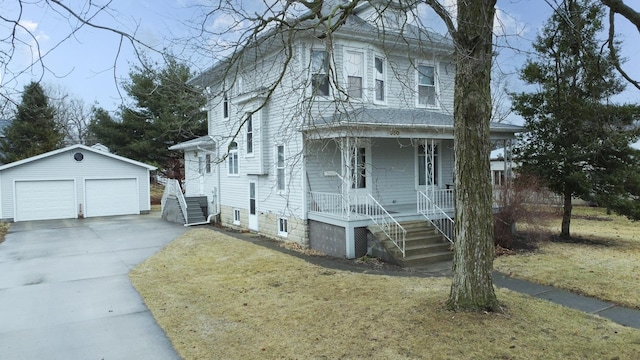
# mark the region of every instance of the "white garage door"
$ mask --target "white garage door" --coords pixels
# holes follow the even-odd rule
[[[85,181],[86,204],[85,215],[89,217],[118,215],[133,214],[139,214],[139,200],[137,188],[137,182],[135,178],[127,178],[125,179],[93,179]]]
[[[73,218],[77,217],[76,205],[74,180],[44,180],[42,181],[15,181],[16,208],[15,221],[22,221]]]

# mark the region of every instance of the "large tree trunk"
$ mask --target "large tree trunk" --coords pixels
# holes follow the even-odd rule
[[[447,307],[452,310],[469,311],[498,311],[500,308],[494,291],[492,277],[494,247],[493,234],[492,190],[491,186],[489,154],[490,150],[490,135],[489,126],[491,114],[491,95],[490,90],[492,51],[492,31],[496,0],[475,0],[473,1],[458,1],[458,30],[454,37],[456,45],[456,60],[457,70],[455,82],[454,115],[456,210],[455,214],[456,228],[455,248],[451,289]]]
[[[571,192],[565,192],[564,197],[563,215],[562,219],[561,232],[560,237],[566,239],[570,239],[570,225],[572,210],[572,199]]]

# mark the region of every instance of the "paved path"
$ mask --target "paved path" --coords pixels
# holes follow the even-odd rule
[[[4,242],[0,244],[0,349],[0,359],[175,359],[179,358],[163,331],[157,324],[130,281],[127,274],[133,267],[185,232],[188,228],[163,221],[155,214],[74,220],[39,221],[12,224]]]

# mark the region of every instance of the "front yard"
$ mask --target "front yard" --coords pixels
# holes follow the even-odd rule
[[[541,284],[549,285],[623,305],[640,309],[640,223],[631,221],[619,215],[607,215],[605,208],[575,207],[571,225],[573,240],[565,243],[556,238],[551,241],[537,242],[538,250],[531,252],[522,252],[514,256],[499,256],[494,263],[494,268],[515,277],[529,280]],[[560,219],[554,219],[546,228],[554,234],[559,233]]]
[[[361,274],[324,268],[301,259],[237,239],[213,230],[195,228],[129,273],[132,281],[181,356],[187,359],[225,358],[230,359],[274,358],[293,359],[490,359],[541,358],[566,359],[605,358],[634,359],[640,351],[640,331],[623,327],[612,322],[499,288],[498,295],[506,310],[505,314],[472,314],[447,312],[443,307],[449,292],[450,279]]]

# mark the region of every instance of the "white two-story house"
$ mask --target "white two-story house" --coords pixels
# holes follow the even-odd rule
[[[201,223],[215,218],[223,226],[252,231],[273,238],[296,242],[332,255],[353,258],[386,246],[398,262],[417,257],[429,247],[432,253],[446,252],[448,245],[443,236],[452,237],[454,165],[453,106],[455,68],[452,42],[447,38],[414,26],[392,0],[361,2],[343,25],[329,37],[320,28],[264,35],[264,41],[249,44],[237,58],[217,64],[190,81],[208,94],[208,136],[175,145],[169,149],[184,152],[185,168],[183,215],[178,221]],[[510,140],[521,127],[491,123],[491,136],[495,141]],[[425,233],[438,233],[435,240],[412,242]],[[184,207],[203,210],[194,221]],[[384,246],[371,245],[372,239],[380,241]],[[426,229],[431,225],[437,226],[441,232]],[[325,7],[335,2],[325,1]]]

